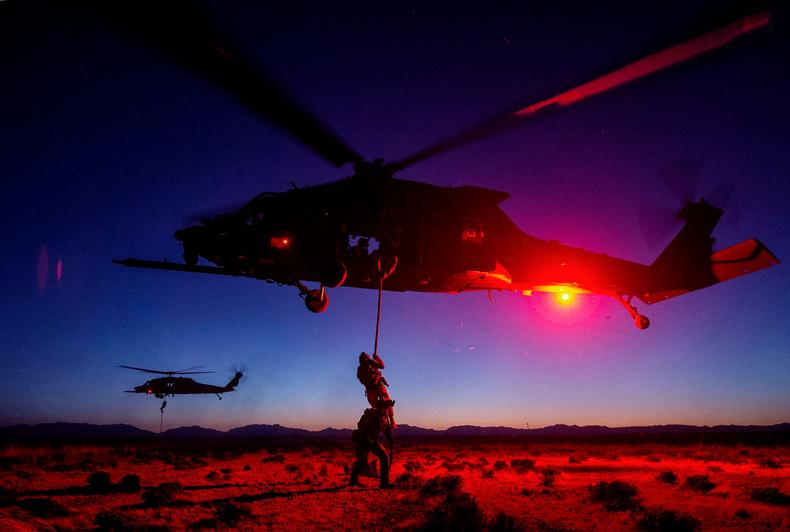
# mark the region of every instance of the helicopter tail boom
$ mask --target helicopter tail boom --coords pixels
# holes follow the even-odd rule
[[[242,378],[243,374],[242,372],[236,372],[234,376],[228,383],[224,388],[224,391],[234,391],[236,386],[238,386],[239,383],[241,378]]]
[[[652,287],[637,296],[647,304],[652,304],[743,275],[761,270],[778,264],[779,260],[766,246],[756,239],[749,239],[721,250],[713,252],[712,247],[715,241],[711,234],[723,211],[703,201],[687,204],[680,213],[680,217],[686,220],[686,224],[661,253],[650,267],[653,279]]]

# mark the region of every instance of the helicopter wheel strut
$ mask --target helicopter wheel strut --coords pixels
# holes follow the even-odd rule
[[[630,303],[633,295],[629,295],[627,301],[616,292],[612,292],[610,295],[617,301],[624,306],[624,307],[629,313],[633,320],[636,327],[640,329],[646,329],[650,326],[650,322],[649,318],[643,315],[639,314],[635,306]]]
[[[183,254],[183,258],[186,264],[192,266],[196,265],[199,259],[199,255],[197,251],[195,251],[191,245],[189,246],[185,244]]]
[[[312,312],[317,313],[321,313],[325,311],[329,304],[329,297],[325,288],[322,284],[320,288],[311,290],[299,281],[297,281],[293,284],[300,290],[300,297],[304,298],[305,306]]]

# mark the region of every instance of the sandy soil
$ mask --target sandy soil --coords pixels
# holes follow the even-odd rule
[[[398,481],[393,490],[379,490],[377,479],[363,477],[363,487],[346,487],[353,453],[349,442],[236,442],[205,440],[138,443],[37,445],[6,444],[0,452],[0,530],[144,529],[179,530],[191,528],[292,529],[443,529],[614,530],[653,530],[790,529],[790,448],[735,445],[585,444],[577,442],[565,444],[428,440],[397,445],[392,478]]]

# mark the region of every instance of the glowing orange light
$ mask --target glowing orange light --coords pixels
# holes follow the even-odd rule
[[[273,236],[270,240],[270,245],[274,248],[283,249],[289,247],[291,242],[288,237],[277,237]]]
[[[570,305],[574,300],[574,295],[569,292],[559,292],[557,295],[557,299],[560,304],[566,305]]]

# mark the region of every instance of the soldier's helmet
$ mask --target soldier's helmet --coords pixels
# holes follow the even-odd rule
[[[359,357],[359,361],[361,364],[367,362],[371,360],[371,358],[369,354],[364,351],[360,353]]]

